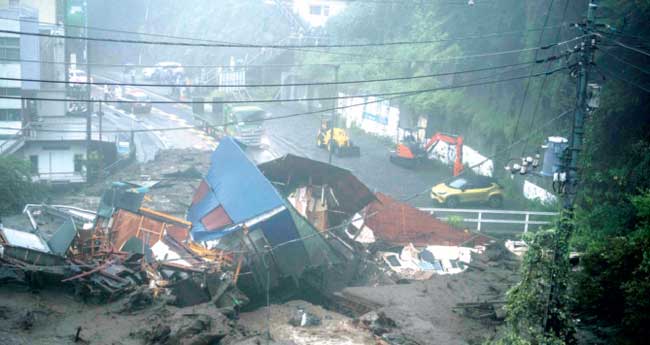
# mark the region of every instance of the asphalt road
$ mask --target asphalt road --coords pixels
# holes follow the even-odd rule
[[[354,130],[351,134],[353,142],[361,147],[361,157],[333,157],[332,163],[336,165],[350,170],[372,190],[385,193],[399,200],[407,200],[415,206],[432,206],[428,196],[428,191],[431,186],[451,176],[451,168],[440,166],[432,166],[414,171],[391,164],[388,159],[390,148],[386,141]],[[276,120],[270,120],[264,123],[266,134],[260,149],[247,149],[247,155],[258,164],[290,153],[321,161],[327,162],[329,155],[327,151],[316,146],[316,137],[321,120],[320,114],[315,114]],[[138,143],[146,147],[138,149],[144,152],[137,157],[145,160],[153,158],[152,152],[166,148],[193,148],[201,150],[213,150],[217,143],[199,130],[190,130],[142,133],[135,136],[146,136]],[[183,104],[153,104],[152,114],[135,114],[135,126],[141,128],[159,128],[191,126],[193,122],[191,106]],[[269,114],[269,118],[305,112],[289,104],[261,104]],[[115,126],[129,129],[134,116],[108,106],[116,115],[112,120]],[[134,88],[147,93],[154,100],[170,100],[166,95],[170,89],[157,87]],[[98,81],[121,81],[122,75],[105,72],[94,77]]]

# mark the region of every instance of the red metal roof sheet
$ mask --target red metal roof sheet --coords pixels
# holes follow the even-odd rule
[[[477,236],[471,232],[456,228],[434,217],[428,213],[420,210],[405,203],[400,202],[382,193],[375,193],[378,200],[368,205],[365,214],[369,215],[365,222],[366,226],[370,227],[374,232],[375,237],[389,243],[404,245],[411,243],[417,246],[436,245],[443,245],[456,246],[468,242],[469,245],[486,243],[489,239],[483,236]]]

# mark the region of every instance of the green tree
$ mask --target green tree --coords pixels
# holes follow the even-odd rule
[[[25,203],[32,201],[41,194],[42,190],[40,186],[32,182],[29,162],[10,156],[2,156],[0,159],[0,195],[3,195],[0,199],[0,215],[4,215],[13,214],[19,212]]]

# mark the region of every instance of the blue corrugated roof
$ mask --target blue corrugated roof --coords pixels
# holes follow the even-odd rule
[[[222,206],[234,224],[239,224],[284,205],[282,198],[272,185],[246,156],[242,150],[232,138],[226,137],[221,139],[219,145],[211,157],[211,165],[205,179],[211,191],[206,194],[203,199],[191,206],[188,212],[188,220],[197,226],[205,215],[217,206]]]

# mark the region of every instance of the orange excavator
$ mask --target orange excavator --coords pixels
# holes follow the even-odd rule
[[[453,166],[453,176],[458,176],[463,170],[462,158],[463,138],[462,136],[440,133],[435,134],[423,145],[417,138],[412,129],[405,129],[406,132],[403,140],[397,144],[395,151],[391,152],[390,161],[394,164],[408,168],[413,169],[429,159],[429,153],[434,150],[438,143],[445,142],[455,149],[455,156]]]

